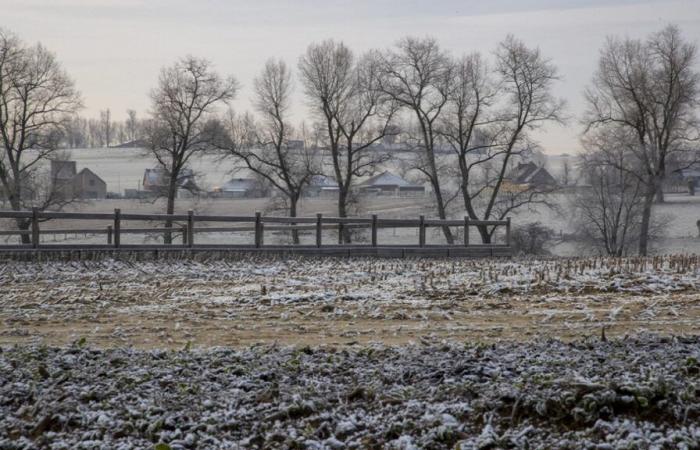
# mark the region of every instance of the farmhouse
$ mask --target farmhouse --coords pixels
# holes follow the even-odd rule
[[[408,196],[417,196],[425,194],[425,186],[412,183],[388,171],[385,171],[380,174],[374,176],[366,180],[358,185],[359,192],[363,194],[389,195]]]
[[[263,183],[256,179],[252,178],[233,178],[220,187],[215,187],[212,192],[212,196],[223,198],[258,198],[265,197],[266,191]]]
[[[142,184],[143,190],[154,195],[164,195],[167,193],[170,177],[170,175],[161,167],[145,170]],[[183,191],[190,193],[197,192],[199,189],[194,180],[195,176],[193,171],[188,168],[184,168],[181,172],[178,182],[178,197],[187,195]]]
[[[505,181],[504,190],[516,190],[539,189],[553,187],[557,186],[557,182],[553,176],[543,167],[531,162],[526,163],[519,163],[517,167],[509,174]]]
[[[51,160],[51,182],[56,196],[65,199],[102,199],[106,197],[107,190],[105,182],[97,175],[88,168],[84,168],[78,173],[76,173],[76,162],[64,160]]]
[[[73,179],[73,189],[76,197],[84,199],[102,199],[106,197],[107,190],[105,182],[97,175],[88,168],[83,168]]]

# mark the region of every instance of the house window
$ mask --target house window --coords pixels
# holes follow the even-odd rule
[[[92,186],[96,185],[95,184],[95,180],[94,179],[90,179],[89,181],[89,185]]]

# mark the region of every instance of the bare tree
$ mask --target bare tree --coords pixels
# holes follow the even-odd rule
[[[640,255],[647,255],[651,223],[652,207],[655,197],[662,198],[661,186],[666,173],[668,160],[676,153],[687,152],[691,142],[700,139],[696,112],[699,100],[698,91],[700,76],[695,68],[697,51],[696,46],[685,41],[676,26],[669,26],[643,40],[609,38],[601,53],[598,68],[586,93],[588,108],[584,121],[587,125],[587,133],[598,128],[615,127],[630,129],[637,141],[629,156],[618,168],[627,171],[629,166],[634,168],[633,174],[645,185],[644,201],[638,250]]]
[[[152,108],[151,113],[152,117],[148,131],[149,150],[167,177],[167,188],[165,194],[167,198],[166,213],[173,214],[178,191],[181,185],[191,179],[191,172],[185,169],[192,157],[212,147],[218,138],[219,123],[214,117],[219,106],[228,104],[234,97],[238,89],[238,82],[232,77],[222,78],[213,69],[209,61],[188,55],[172,65],[161,70],[157,87],[151,93]],[[167,233],[165,239],[166,244],[172,242],[171,235]],[[172,227],[172,221],[166,221],[166,228]]]
[[[565,187],[569,186],[572,182],[571,164],[570,163],[568,158],[563,161],[562,165],[561,184]]]
[[[87,125],[87,140],[88,146],[92,148],[102,146],[103,138],[103,134],[101,129],[101,125],[99,120],[93,118],[89,118]]]
[[[57,149],[68,116],[74,114],[81,105],[80,97],[71,80],[52,53],[39,44],[27,47],[15,34],[0,29],[0,140],[2,153],[0,157],[0,183],[12,209],[18,211],[33,205],[42,209],[52,206],[60,206],[60,202],[49,192],[34,204],[32,200],[34,189],[31,185],[37,180],[37,170],[42,163],[48,160]],[[17,219],[17,227],[21,230],[27,230],[30,224],[28,220]],[[22,236],[22,243],[29,243],[29,236]]]
[[[556,68],[536,49],[528,48],[520,41],[509,35],[500,45],[496,53],[496,63],[493,72],[478,54],[471,55],[456,62],[452,75],[453,86],[448,91],[448,100],[438,128],[440,134],[457,155],[460,177],[460,186],[465,209],[470,218],[483,220],[502,219],[518,208],[546,202],[543,196],[549,189],[533,185],[523,189],[502,189],[515,159],[521,159],[537,145],[529,138],[529,133],[544,124],[560,122],[564,102],[554,97],[551,92],[553,83],[558,79]],[[484,243],[490,243],[495,228],[479,226],[478,230]]]
[[[104,147],[108,147],[112,144],[114,128],[111,118],[111,112],[109,108],[107,109],[100,111],[100,127],[102,134],[102,142]]]
[[[419,133],[418,141],[421,148],[421,159],[416,166],[430,182],[435,199],[438,216],[442,219],[447,218],[447,205],[450,199],[445,196],[436,154],[438,135],[436,128],[438,120],[448,100],[453,67],[448,56],[440,49],[436,40],[432,38],[422,38],[406,37],[398,42],[395,49],[382,54],[381,65],[380,89],[399,105],[411,112],[418,125]],[[447,242],[451,244],[455,240],[449,227],[443,227],[443,233]]]
[[[136,111],[132,109],[127,109],[127,118],[125,122],[125,126],[126,138],[128,142],[133,142],[137,139],[138,135],[138,127],[139,125]]]
[[[491,136],[496,132],[495,127],[497,120],[490,109],[496,102],[497,87],[485,62],[479,54],[471,54],[454,62],[452,77],[452,85],[448,92],[444,113],[438,120],[436,130],[453,151],[458,161],[461,193],[466,211],[470,218],[475,219],[480,218],[474,201],[490,188],[491,174],[494,161],[502,152],[497,150],[497,136]],[[488,242],[491,234],[484,227],[481,231],[483,241]],[[477,175],[477,169],[483,169]]]
[[[69,118],[66,122],[64,134],[64,146],[71,148],[80,148],[88,145],[88,121],[76,114]]]
[[[636,144],[634,135],[622,128],[611,128],[589,135],[583,142],[587,151],[579,156],[579,169],[586,182],[587,188],[576,193],[571,202],[571,216],[578,238],[588,247],[610,256],[620,257],[626,255],[634,243],[639,239],[644,199],[644,185],[639,177],[633,176],[633,171],[622,169],[623,165],[632,161],[631,154]]]
[[[369,174],[390,156],[386,153],[376,152],[370,147],[395,130],[391,125],[396,109],[386,94],[381,91],[379,82],[380,68],[377,54],[371,52],[356,61],[351,51],[343,44],[329,40],[319,44],[311,44],[299,62],[299,68],[306,93],[315,115],[321,119],[323,126],[332,164],[333,175],[339,187],[338,210],[339,217],[347,217],[352,198],[352,188],[355,179]],[[345,229],[340,239],[346,243],[351,241],[349,230]]]
[[[276,190],[282,194],[287,205],[290,218],[297,216],[298,203],[304,188],[308,183],[313,175],[319,173],[315,163],[314,151],[302,146],[289,145],[289,138],[292,134],[292,128],[287,117],[292,90],[291,72],[284,61],[270,59],[266,64],[262,72],[254,81],[255,95],[255,108],[261,116],[261,122],[257,123],[251,115],[247,114],[238,120],[231,114],[228,121],[229,138],[224,146],[234,158],[244,163],[247,168],[271,184]],[[295,244],[300,243],[298,230],[292,230],[292,237]]]

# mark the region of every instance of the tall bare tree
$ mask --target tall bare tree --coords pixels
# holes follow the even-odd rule
[[[606,127],[617,127],[629,129],[636,137],[637,144],[628,155],[635,160],[627,159],[620,165],[620,169],[629,170],[645,184],[644,203],[638,249],[640,255],[647,255],[654,198],[662,195],[661,188],[669,160],[674,154],[688,152],[692,142],[700,139],[697,115],[700,77],[696,68],[697,56],[696,46],[685,41],[677,27],[669,26],[661,31],[650,35],[646,40],[609,38],[602,50],[598,66],[591,85],[586,92],[588,107],[584,120],[587,125],[587,132]]]
[[[623,165],[634,164],[635,158],[630,155],[636,145],[635,136],[629,130],[617,127],[599,130],[589,135],[582,141],[586,151],[579,156],[578,161],[579,170],[589,188],[577,192],[571,200],[570,210],[571,218],[578,237],[584,246],[609,256],[620,257],[626,255],[639,238],[644,198],[644,185],[640,179],[633,175],[634,171],[622,169]]]
[[[227,105],[234,97],[238,89],[238,82],[231,76],[223,78],[215,71],[209,61],[191,56],[186,56],[171,66],[162,69],[158,81],[158,85],[151,93],[152,108],[151,113],[152,118],[148,131],[149,149],[166,176],[167,186],[165,194],[167,199],[166,214],[173,214],[178,191],[181,185],[191,177],[191,173],[185,169],[192,157],[212,147],[218,137],[218,122],[215,117],[218,107]],[[172,243],[172,238],[169,232],[165,238],[166,243]],[[172,227],[172,221],[167,221],[166,228]]]
[[[493,75],[481,55],[475,53],[461,58],[453,63],[452,85],[448,92],[444,113],[438,120],[436,130],[456,155],[459,169],[459,183],[465,209],[471,219],[480,219],[475,202],[485,193],[488,193],[494,161],[503,151],[498,150],[497,119],[491,109],[497,101],[496,97],[498,90]],[[488,242],[490,235],[486,228],[480,228],[483,242]]]
[[[302,146],[289,145],[289,139],[292,134],[292,128],[288,116],[292,91],[292,79],[291,72],[283,60],[267,60],[261,73],[254,81],[255,98],[254,105],[261,118],[259,124],[250,114],[238,119],[232,116],[228,120],[229,137],[226,147],[230,155],[243,162],[248,169],[267,181],[282,194],[286,202],[290,217],[296,217],[301,194],[313,175],[319,173],[315,160],[314,151]],[[300,242],[298,230],[292,230],[292,237],[295,244]]]
[[[347,217],[352,195],[351,189],[356,178],[369,174],[380,164],[388,159],[389,154],[372,151],[371,146],[396,129],[391,125],[396,109],[386,94],[381,91],[379,82],[380,66],[376,53],[370,52],[356,61],[352,53],[344,44],[330,40],[317,44],[311,44],[299,62],[299,68],[307,97],[314,113],[322,122],[331,159],[333,175],[339,187],[338,210],[339,217]],[[340,238],[348,244],[351,240],[351,236],[347,228]]]
[[[564,102],[552,95],[553,84],[558,79],[556,67],[540,53],[539,49],[532,49],[512,36],[508,36],[499,46],[495,54],[496,60],[494,69],[490,70],[480,55],[474,54],[458,60],[452,72],[453,87],[448,90],[448,101],[438,127],[440,134],[457,155],[460,178],[460,186],[465,209],[470,218],[483,220],[502,219],[518,208],[542,202],[543,189],[535,186],[504,191],[503,187],[515,159],[519,160],[535,146],[528,133],[547,123],[560,122]],[[478,230],[484,243],[490,243],[495,228],[479,226]]]
[[[114,131],[114,126],[111,119],[111,112],[109,108],[100,111],[100,126],[102,133],[102,142],[104,147],[109,147],[112,143]]]
[[[136,111],[132,109],[127,109],[127,118],[125,122],[125,126],[126,138],[130,143],[136,140],[138,136],[139,130],[138,131],[139,124]]]
[[[430,182],[435,199],[438,216],[442,219],[447,218],[447,205],[450,199],[445,197],[436,151],[438,136],[436,126],[449,97],[453,66],[448,55],[441,50],[436,40],[432,38],[422,38],[406,37],[399,41],[394,49],[383,53],[381,59],[380,89],[399,105],[410,111],[418,125],[419,133],[418,139],[421,150],[421,160],[416,166]],[[449,227],[443,227],[443,233],[447,242],[451,244],[455,239]]]
[[[53,54],[41,45],[27,46],[13,33],[0,29],[0,140],[2,153],[0,157],[0,185],[13,210],[21,210],[29,206],[36,206],[43,209],[55,204],[58,198],[50,192],[42,198],[38,204],[32,202],[33,181],[42,162],[49,160],[58,147],[67,117],[75,113],[81,106],[80,96],[73,83]],[[30,224],[28,220],[17,219],[17,225],[20,230],[27,230]],[[25,234],[22,238],[23,243],[29,243],[29,236]]]

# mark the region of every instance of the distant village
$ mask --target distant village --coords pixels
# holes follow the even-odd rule
[[[151,199],[165,195],[169,186],[170,176],[162,167],[144,168],[142,180],[139,188],[128,188],[120,192],[113,192],[100,175],[88,167],[78,167],[76,161],[66,160],[51,160],[50,165],[50,175],[55,194],[67,199],[95,200],[111,198],[134,199]],[[233,177],[221,185],[206,189],[200,188],[194,172],[190,169],[185,169],[177,180],[179,198],[190,198],[195,197],[221,199],[266,198],[273,194],[273,188],[260,177]],[[400,175],[389,170],[382,170],[358,183],[353,188],[357,194],[367,196],[421,197],[427,194],[427,184],[409,180]],[[506,189],[522,190],[531,187],[556,187],[561,185],[544,166],[531,161],[517,164],[508,177]],[[319,174],[312,176],[304,190],[304,197],[315,197],[332,198],[338,196],[339,186],[333,177]],[[381,151],[409,151],[401,148],[388,148],[380,143]],[[122,148],[134,148],[130,144]],[[113,151],[119,151],[119,147],[115,147]]]
[[[160,167],[145,168],[139,189],[129,188],[115,193],[97,173],[88,167],[78,168],[75,160],[51,160],[50,165],[50,176],[54,194],[66,199],[94,200],[105,199],[152,199],[166,195],[170,178],[166,171]],[[246,199],[271,197],[274,190],[262,177],[233,177],[221,185],[206,189],[200,188],[194,172],[190,169],[185,169],[178,179],[178,198]],[[533,188],[548,188],[552,190],[575,187],[585,190],[586,184],[557,179],[542,162],[526,161],[515,165],[506,178],[504,190],[513,192]],[[409,180],[389,170],[383,170],[365,179],[353,187],[357,195],[370,196],[420,197],[426,195],[428,184]],[[700,187],[700,168],[692,167],[675,170],[668,179],[667,188],[671,191],[686,191],[693,195]],[[319,174],[312,176],[304,190],[304,197],[336,198],[340,189],[333,177]],[[376,151],[410,152],[406,147],[391,148],[391,144],[378,144]],[[113,147],[116,152],[121,148],[136,148],[137,142]],[[36,194],[30,191],[28,183],[26,192],[31,198]],[[0,199],[6,199],[4,193],[0,190]]]

